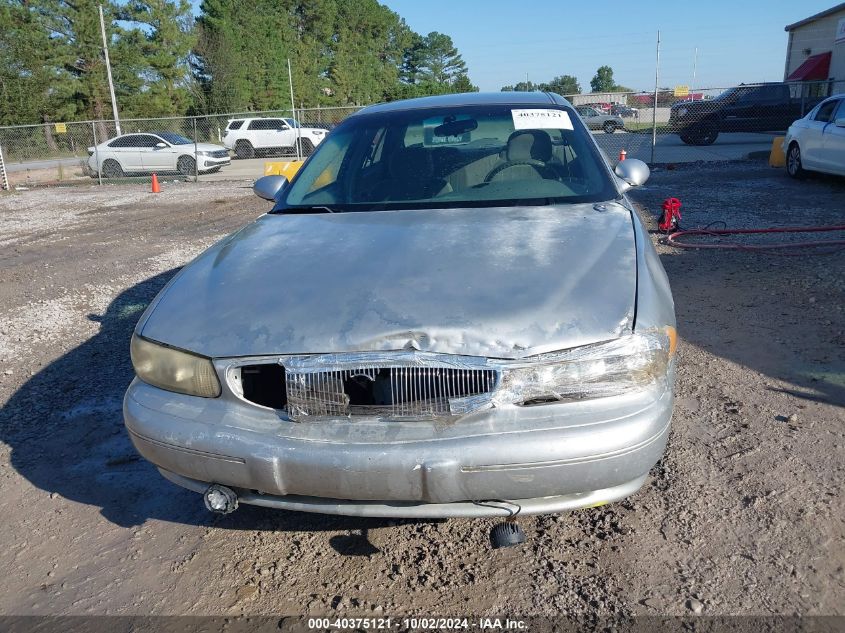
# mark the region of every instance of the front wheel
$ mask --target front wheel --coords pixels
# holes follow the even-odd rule
[[[112,159],[108,159],[103,161],[101,169],[102,177],[109,179],[112,178],[119,178],[124,176],[124,172],[119,162]]]
[[[196,163],[194,158],[190,156],[181,156],[177,162],[177,169],[180,174],[185,175],[193,175],[197,172],[195,172]]]
[[[603,129],[605,133],[610,134],[614,133],[617,128],[617,124],[616,123],[612,121],[608,121],[603,124]]]
[[[800,148],[797,143],[793,142],[789,147],[787,154],[786,163],[787,173],[793,178],[799,179],[804,177],[807,174],[802,165]]]

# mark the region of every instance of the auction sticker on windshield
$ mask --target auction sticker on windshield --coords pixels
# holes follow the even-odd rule
[[[572,122],[567,112],[561,110],[551,109],[512,109],[511,111],[515,130],[528,129],[560,129],[573,130]]]

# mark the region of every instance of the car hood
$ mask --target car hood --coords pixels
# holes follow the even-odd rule
[[[394,211],[299,215],[267,214],[206,251],[179,273],[150,306],[137,329],[145,337],[211,357],[363,351],[415,350],[503,358],[516,358],[616,338],[632,328],[636,289],[636,249],[631,214],[624,206],[609,202],[596,209],[593,204],[556,206]]]
[[[196,147],[197,151],[213,151],[226,150],[225,146],[215,144],[207,143],[197,143]]]

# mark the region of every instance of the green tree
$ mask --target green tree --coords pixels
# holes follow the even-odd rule
[[[54,46],[38,15],[25,0],[0,0],[0,55],[0,125],[49,121],[61,109],[57,102],[62,95],[66,96],[70,91],[66,82],[59,85],[56,79],[55,70],[49,66]]]
[[[554,78],[549,82],[540,85],[540,89],[544,91],[556,93],[564,96],[566,95],[581,94],[581,88],[576,78],[570,75],[561,75]]]
[[[460,74],[451,85],[451,92],[455,93],[478,92],[480,89],[471,82],[467,74]]]
[[[396,13],[381,5],[375,0],[361,0],[355,3],[339,2],[336,27],[331,50],[332,57],[327,75],[335,102],[340,105],[370,103],[395,98],[400,80],[400,70],[406,57],[406,51],[412,45],[413,33]]]
[[[130,26],[121,29],[113,49],[114,73],[118,82],[118,100],[124,113],[139,116],[162,116],[185,113],[191,105],[189,55],[195,42],[191,4],[186,0],[132,0],[118,9],[117,18]]]
[[[592,92],[609,92],[614,90],[615,84],[613,77],[613,71],[611,67],[605,65],[598,68],[596,74],[590,81]]]
[[[530,81],[526,81],[520,82],[514,85],[513,90],[517,92],[525,92],[536,91],[540,89],[540,86]]]
[[[450,85],[467,74],[466,64],[454,44],[450,36],[437,32],[432,32],[424,37],[417,36],[414,40],[409,54],[405,56],[406,76],[411,83],[432,84],[441,86]]]

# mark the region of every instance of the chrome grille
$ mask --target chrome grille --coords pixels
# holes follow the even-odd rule
[[[490,369],[414,366],[390,366],[381,363],[371,366],[364,365],[352,368],[299,371],[285,368],[288,412],[292,419],[357,415],[372,415],[394,417],[424,418],[465,413],[488,401],[497,384],[499,371]]]

